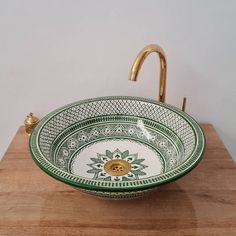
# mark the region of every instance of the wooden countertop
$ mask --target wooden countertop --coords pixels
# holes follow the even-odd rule
[[[152,236],[161,235],[165,236],[172,235],[225,235],[236,236],[236,166],[211,124],[202,125],[205,132],[207,142],[207,146],[204,158],[198,166],[190,173],[177,181],[161,187],[156,191],[141,199],[120,201],[102,200],[82,193],[48,176],[35,165],[30,156],[28,149],[28,137],[25,133],[23,127],[20,128],[10,145],[0,164],[0,235],[81,235],[145,235]]]

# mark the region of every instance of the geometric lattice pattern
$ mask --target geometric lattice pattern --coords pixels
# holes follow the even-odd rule
[[[71,125],[83,120],[94,117],[108,115],[126,115],[142,117],[164,124],[167,127],[174,131],[181,140],[184,146],[186,159],[190,155],[194,148],[195,144],[195,137],[193,129],[189,123],[187,122],[185,118],[168,108],[161,106],[156,103],[152,103],[148,101],[140,99],[139,100],[133,99],[129,97],[112,97],[114,98],[96,100],[90,99],[82,103],[78,102],[62,110],[61,109],[55,114],[51,117],[50,121],[48,121],[42,130],[39,139],[40,147],[42,152],[46,158],[50,159],[50,147],[53,141],[58,135],[63,130]]]

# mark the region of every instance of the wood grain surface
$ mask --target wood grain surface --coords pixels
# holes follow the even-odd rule
[[[206,136],[207,146],[204,158],[198,166],[190,173],[177,181],[161,187],[146,197],[134,200],[116,201],[98,199],[80,192],[48,176],[35,165],[30,156],[28,149],[28,137],[25,133],[23,127],[20,128],[10,145],[0,164],[0,235],[101,235],[105,236],[118,235],[147,235],[151,236],[161,235],[165,236],[174,235],[215,235],[228,235],[232,236],[236,235],[236,166],[217,134],[212,125],[204,124],[203,128]]]

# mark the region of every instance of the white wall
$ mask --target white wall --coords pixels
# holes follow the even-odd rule
[[[39,0],[0,0],[0,106],[1,110],[0,121],[0,157],[6,149],[17,128],[21,125],[28,112],[32,111],[39,116],[43,116],[53,109],[71,102],[85,98],[107,95],[131,95],[156,98],[157,74],[158,65],[155,55],[150,56],[144,64],[137,83],[133,83],[127,80],[131,65],[139,50],[148,43],[158,43],[166,50],[168,66],[167,102],[177,106],[181,105],[182,96],[188,96],[187,112],[201,122],[210,122],[214,125],[232,155],[236,160],[236,126],[235,122],[236,110],[236,33],[235,29],[236,15],[236,1],[197,0],[141,1],[119,1]]]

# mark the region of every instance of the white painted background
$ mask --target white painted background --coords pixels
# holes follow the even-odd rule
[[[140,74],[138,82],[134,83],[127,80],[131,65],[138,52],[144,46],[150,43],[160,44],[166,50],[168,67],[167,102],[180,107],[183,95],[188,97],[187,112],[199,121],[212,123],[215,127],[234,158],[236,159],[236,126],[235,122],[236,90],[236,1],[184,0],[142,1],[132,0],[108,1],[50,0],[0,0],[0,106],[1,110],[0,119],[0,157],[4,153],[11,139],[29,111],[33,112],[39,116],[44,116],[53,109],[71,102],[85,98],[108,95],[133,95],[137,96],[155,98],[157,93],[157,70],[159,66],[155,55],[150,56],[146,61]]]

